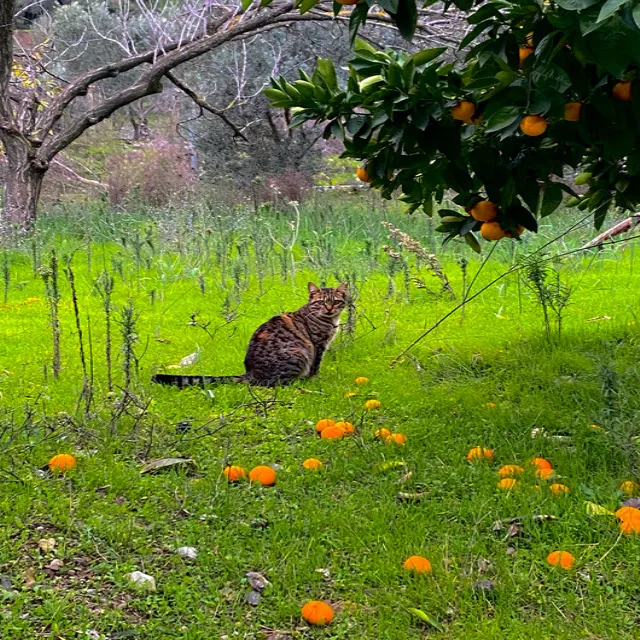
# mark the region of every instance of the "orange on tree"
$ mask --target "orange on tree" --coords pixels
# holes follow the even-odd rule
[[[582,107],[582,103],[578,102],[567,102],[564,107],[564,120],[574,122],[580,120],[581,111]]]
[[[480,232],[484,239],[490,241],[496,241],[506,237],[506,234],[499,223],[494,221],[483,223],[481,227]]]
[[[498,208],[494,203],[487,200],[481,200],[474,205],[470,210],[470,213],[473,218],[478,221],[485,222],[493,221],[498,215]]]
[[[545,133],[548,127],[548,122],[542,116],[533,114],[535,115],[528,115],[523,118],[520,123],[520,129],[525,135],[535,137],[539,136]]]
[[[632,98],[632,83],[629,81],[622,81],[615,84],[612,91],[613,96],[617,99],[621,101],[630,101]]]
[[[372,178],[370,177],[368,172],[366,168],[362,167],[361,167],[357,169],[356,174],[357,178],[361,181],[365,183],[369,183],[372,182]]]
[[[333,620],[334,612],[330,605],[322,601],[309,601],[302,607],[301,614],[303,619],[309,624],[316,626],[323,626],[328,624]]]
[[[520,68],[524,67],[524,63],[527,58],[534,53],[533,47],[528,46],[524,46],[519,48],[519,58]]]
[[[452,108],[450,112],[453,118],[456,120],[462,121],[468,124],[472,124],[476,110],[475,103],[465,100],[459,102]]]
[[[276,482],[276,471],[271,467],[263,465],[256,467],[250,471],[249,478],[252,483],[257,483],[263,486],[273,486]]]

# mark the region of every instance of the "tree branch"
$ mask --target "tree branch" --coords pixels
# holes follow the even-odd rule
[[[12,115],[9,96],[9,85],[11,77],[13,54],[13,28],[14,0],[0,0],[0,128],[5,128],[9,126],[12,120]]]
[[[205,110],[217,116],[234,131],[234,136],[242,138],[244,141],[249,142],[249,141],[237,125],[230,120],[226,115],[223,110],[218,109],[209,105],[204,99],[199,96],[174,75],[170,70],[164,74],[173,84],[190,98],[200,109],[200,115]]]
[[[293,10],[294,4],[293,0],[288,0],[280,5],[272,5],[267,9],[263,9],[254,17],[247,20],[227,24],[227,28],[212,35],[208,35],[195,40],[180,48],[174,43],[166,48],[174,47],[172,51],[163,55],[153,52],[156,58],[150,68],[139,76],[136,82],[105,100],[75,119],[63,130],[47,138],[38,151],[36,162],[38,169],[45,169],[55,155],[79,137],[84,131],[112,115],[117,110],[143,97],[162,91],[162,79],[166,73],[179,65],[196,58],[232,40],[254,32],[272,23]],[[79,84],[77,79],[66,90],[78,91],[80,85],[87,87],[95,80],[87,81],[88,75],[96,79],[105,69],[117,67],[129,70],[151,61],[148,53],[107,66],[84,75],[85,80]],[[64,103],[68,104],[73,97],[49,108],[56,113]],[[39,135],[47,135],[41,130]]]

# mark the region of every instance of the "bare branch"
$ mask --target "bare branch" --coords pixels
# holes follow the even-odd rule
[[[201,115],[204,109],[205,110],[217,116],[233,130],[235,136],[239,137],[248,142],[249,141],[237,125],[230,120],[226,115],[223,110],[213,107],[207,103],[204,99],[199,96],[174,75],[170,70],[164,74],[173,84],[190,98],[195,104],[199,106]]]
[[[9,98],[9,86],[11,75],[13,52],[13,32],[12,28],[14,9],[14,0],[2,0],[0,3],[0,128],[8,126],[12,120],[11,115],[11,108]]]

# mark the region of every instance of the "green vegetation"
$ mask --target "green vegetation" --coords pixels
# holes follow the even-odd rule
[[[60,211],[43,220],[33,243],[7,251],[8,296],[0,308],[0,477],[3,491],[0,500],[0,624],[2,639],[95,637],[178,638],[417,638],[427,631],[432,638],[635,638],[640,617],[640,535],[621,536],[616,517],[588,514],[585,501],[615,510],[623,499],[618,485],[638,478],[640,389],[637,364],[640,353],[637,292],[640,286],[633,243],[552,260],[521,261],[563,230],[542,224],[538,235],[496,245],[485,264],[455,239],[443,251],[426,215],[408,217],[369,194],[364,199],[323,198],[302,207],[296,236],[296,212],[215,207],[148,212]],[[275,391],[234,386],[182,391],[151,386],[150,374],[196,353],[196,363],[177,371],[225,374],[240,373],[247,340],[260,321],[304,303],[307,280],[332,285],[347,278],[355,290],[355,305],[317,378]],[[528,470],[517,491],[499,491],[497,469],[504,464],[526,464],[533,456],[547,457],[570,494],[556,497]],[[437,252],[457,298],[445,294],[425,263],[387,237],[384,219]],[[230,462],[249,470],[258,464],[279,464],[277,486],[228,485],[221,471]],[[51,320],[52,274],[45,271],[55,246],[58,265],[61,376],[54,380]],[[299,611],[304,601],[331,601],[338,611],[331,626],[304,633]],[[517,263],[527,266],[498,281],[400,358],[404,349],[460,302],[464,283],[472,295]],[[356,434],[339,442],[319,440],[313,426],[321,417],[353,421]],[[173,456],[192,458],[198,467],[140,475],[145,460]],[[74,453],[79,466],[65,477],[39,473],[54,453]],[[105,270],[113,280],[110,315],[113,392],[109,391],[106,361]],[[85,391],[72,296],[65,270],[71,256],[88,379]],[[553,246],[557,255],[571,251],[590,238],[588,219]],[[246,603],[248,571],[258,571],[270,581],[257,608]],[[431,576],[415,577],[401,568],[410,555],[425,555],[434,567]],[[559,548],[576,556],[576,568],[566,572],[546,564],[546,555]],[[156,592],[135,591],[125,577],[136,569],[155,577]],[[372,435],[381,426],[408,436],[405,447],[386,446]],[[467,451],[476,445],[495,449],[495,462],[467,463]],[[494,531],[494,521],[522,516],[521,536]],[[553,291],[568,295],[559,334],[554,307]],[[305,471],[300,463],[311,456],[325,463],[321,472]],[[199,557],[189,562],[174,551],[181,546],[195,546]],[[364,412],[364,401],[375,397],[382,403],[379,410]],[[399,501],[397,493],[424,494],[418,501]],[[473,583],[492,580],[493,591],[480,591]],[[535,514],[555,515],[558,520],[535,523]],[[410,608],[425,612],[436,626],[423,622]],[[56,540],[52,552],[38,547],[46,539]],[[126,360],[130,362],[128,393],[124,393]],[[356,387],[357,375],[371,381]]]

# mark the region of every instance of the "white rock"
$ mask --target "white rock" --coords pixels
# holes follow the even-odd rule
[[[156,583],[155,579],[151,576],[147,574],[143,573],[139,571],[134,571],[127,576],[131,583],[138,587],[145,588],[151,591],[156,591]]]
[[[196,559],[198,554],[196,549],[193,547],[183,546],[185,547],[180,547],[176,549],[176,553],[180,556],[187,559],[192,560]]]

